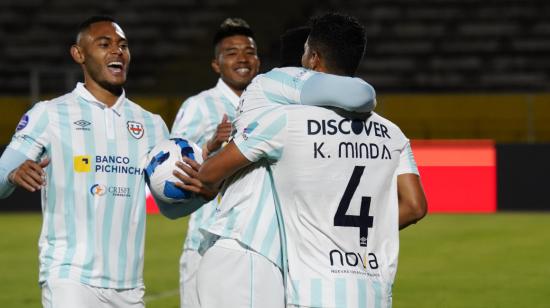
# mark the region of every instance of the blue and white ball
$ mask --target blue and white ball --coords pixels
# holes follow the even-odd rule
[[[181,189],[174,184],[181,181],[173,175],[174,169],[185,174],[181,169],[176,166],[176,162],[181,161],[183,156],[193,159],[199,163],[203,163],[202,156],[202,152],[199,146],[192,142],[179,138],[172,138],[159,143],[149,152],[148,164],[145,169],[145,178],[152,194],[155,199],[169,204],[182,203],[186,203],[194,197],[192,193],[185,190]]]

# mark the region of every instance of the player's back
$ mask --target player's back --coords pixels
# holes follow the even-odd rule
[[[398,209],[396,173],[402,151],[408,146],[408,141],[396,125],[374,113],[369,116],[347,115],[323,108],[300,106],[290,106],[281,108],[285,110],[286,126],[283,149],[280,159],[272,167],[277,195],[279,199],[284,222],[289,271],[289,303],[319,307],[391,307],[391,289],[397,266],[398,246]]]

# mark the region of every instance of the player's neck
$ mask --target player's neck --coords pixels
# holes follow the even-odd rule
[[[122,87],[113,87],[113,89],[106,89],[98,84],[94,82],[85,81],[84,85],[87,90],[96,98],[101,102],[105,104],[110,108],[115,104],[122,93]]]
[[[231,91],[235,93],[238,97],[240,97],[244,91],[245,90],[238,90],[231,87],[230,86]]]

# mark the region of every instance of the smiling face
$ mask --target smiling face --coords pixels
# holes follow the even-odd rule
[[[216,57],[212,62],[212,67],[215,72],[219,74],[221,78],[236,94],[240,96],[244,90],[259,71],[260,61],[258,57],[256,45],[253,39],[243,35],[236,35],[227,37],[220,41],[216,47]]]
[[[130,61],[130,54],[127,41],[124,33],[120,27],[115,23],[107,21],[101,21],[92,24],[85,30],[79,34],[77,44],[73,45],[71,49],[71,54],[74,60],[82,66],[84,73],[86,86],[94,87],[98,86],[112,93],[121,93],[123,84],[125,84]]]

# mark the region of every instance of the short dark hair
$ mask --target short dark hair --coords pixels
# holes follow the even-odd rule
[[[301,26],[303,27],[292,28],[283,33],[280,38],[280,67],[290,66],[299,67],[301,66],[301,58],[303,54],[304,50],[304,45],[308,37],[310,32],[310,28],[306,26]]]
[[[99,22],[110,22],[117,23],[113,17],[106,15],[94,15],[89,17],[79,24],[77,31],[77,42],[79,36],[82,32],[86,30],[93,24]]]
[[[311,30],[308,40],[309,47],[320,52],[324,56],[326,67],[340,71],[350,76],[354,75],[365,51],[366,41],[366,32],[364,26],[355,18],[351,16],[338,13],[330,12],[310,19],[309,23]]]
[[[236,35],[241,35],[253,38],[254,40],[254,34],[249,25],[246,21],[240,18],[228,18],[224,20],[215,34],[213,40],[213,46],[216,47],[219,42],[225,38]]]

